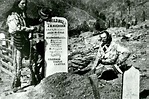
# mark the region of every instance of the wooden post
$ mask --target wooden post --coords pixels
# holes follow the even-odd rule
[[[2,57],[0,57],[0,72],[1,74],[1,69],[2,65],[1,60],[2,62]],[[2,50],[0,50],[0,54],[2,54]],[[1,40],[0,39],[0,44],[1,44]],[[0,45],[0,46],[1,46],[1,45]]]
[[[100,99],[100,96],[98,86],[98,79],[96,74],[92,74],[94,75],[90,75],[89,78],[93,91],[94,97],[96,99]]]
[[[124,73],[123,80],[123,88],[122,99],[139,99],[139,92],[140,78],[139,70],[136,69],[132,66],[129,70]]]

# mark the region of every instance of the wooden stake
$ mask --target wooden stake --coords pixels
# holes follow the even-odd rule
[[[96,74],[92,74],[94,75],[90,75],[89,78],[93,91],[94,97],[96,99],[100,99],[100,96],[98,86],[98,79]]]

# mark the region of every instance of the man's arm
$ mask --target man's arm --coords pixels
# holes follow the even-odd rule
[[[92,68],[92,70],[94,70],[98,64],[99,64],[102,57],[100,48],[99,48],[94,62]]]
[[[9,15],[7,19],[7,23],[9,28],[9,32],[12,33],[18,31],[24,31],[29,32],[35,29],[32,27],[21,26],[19,19],[18,17],[17,19],[18,15],[17,17],[14,13],[14,15]]]
[[[121,44],[120,43],[117,47],[119,53],[119,57],[117,61],[118,66],[119,65],[123,63],[128,59],[131,54],[131,49],[127,48],[129,47],[124,46]]]
[[[131,54],[130,52],[125,52],[119,55],[119,57],[118,62],[117,60],[118,63],[117,64],[119,65],[123,63],[128,59]]]

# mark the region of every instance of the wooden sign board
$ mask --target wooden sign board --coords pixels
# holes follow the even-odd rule
[[[139,70],[136,69],[132,66],[129,70],[124,73],[123,80],[123,88],[122,99],[139,99],[139,93],[140,87],[139,89],[140,83],[140,75]]]
[[[67,45],[68,37],[68,24],[66,19],[61,17],[52,17],[52,18],[51,22],[46,22],[44,23],[45,27],[45,37],[44,35],[45,43],[45,64],[46,68],[45,72],[46,71],[45,75],[46,77],[55,73],[60,72],[68,72],[68,49]]]

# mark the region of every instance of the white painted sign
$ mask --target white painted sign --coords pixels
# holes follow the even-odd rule
[[[129,70],[124,73],[123,82],[123,88],[122,99],[139,99],[139,91],[140,87],[139,89],[140,83],[140,75],[139,70],[136,69],[132,66]]]
[[[68,24],[66,19],[61,17],[52,17],[52,18],[51,22],[45,22],[45,36],[44,36],[46,44],[45,42],[45,61],[46,63],[45,62],[46,68],[46,77],[55,73],[60,72],[68,72],[68,49],[67,45],[68,37]]]

